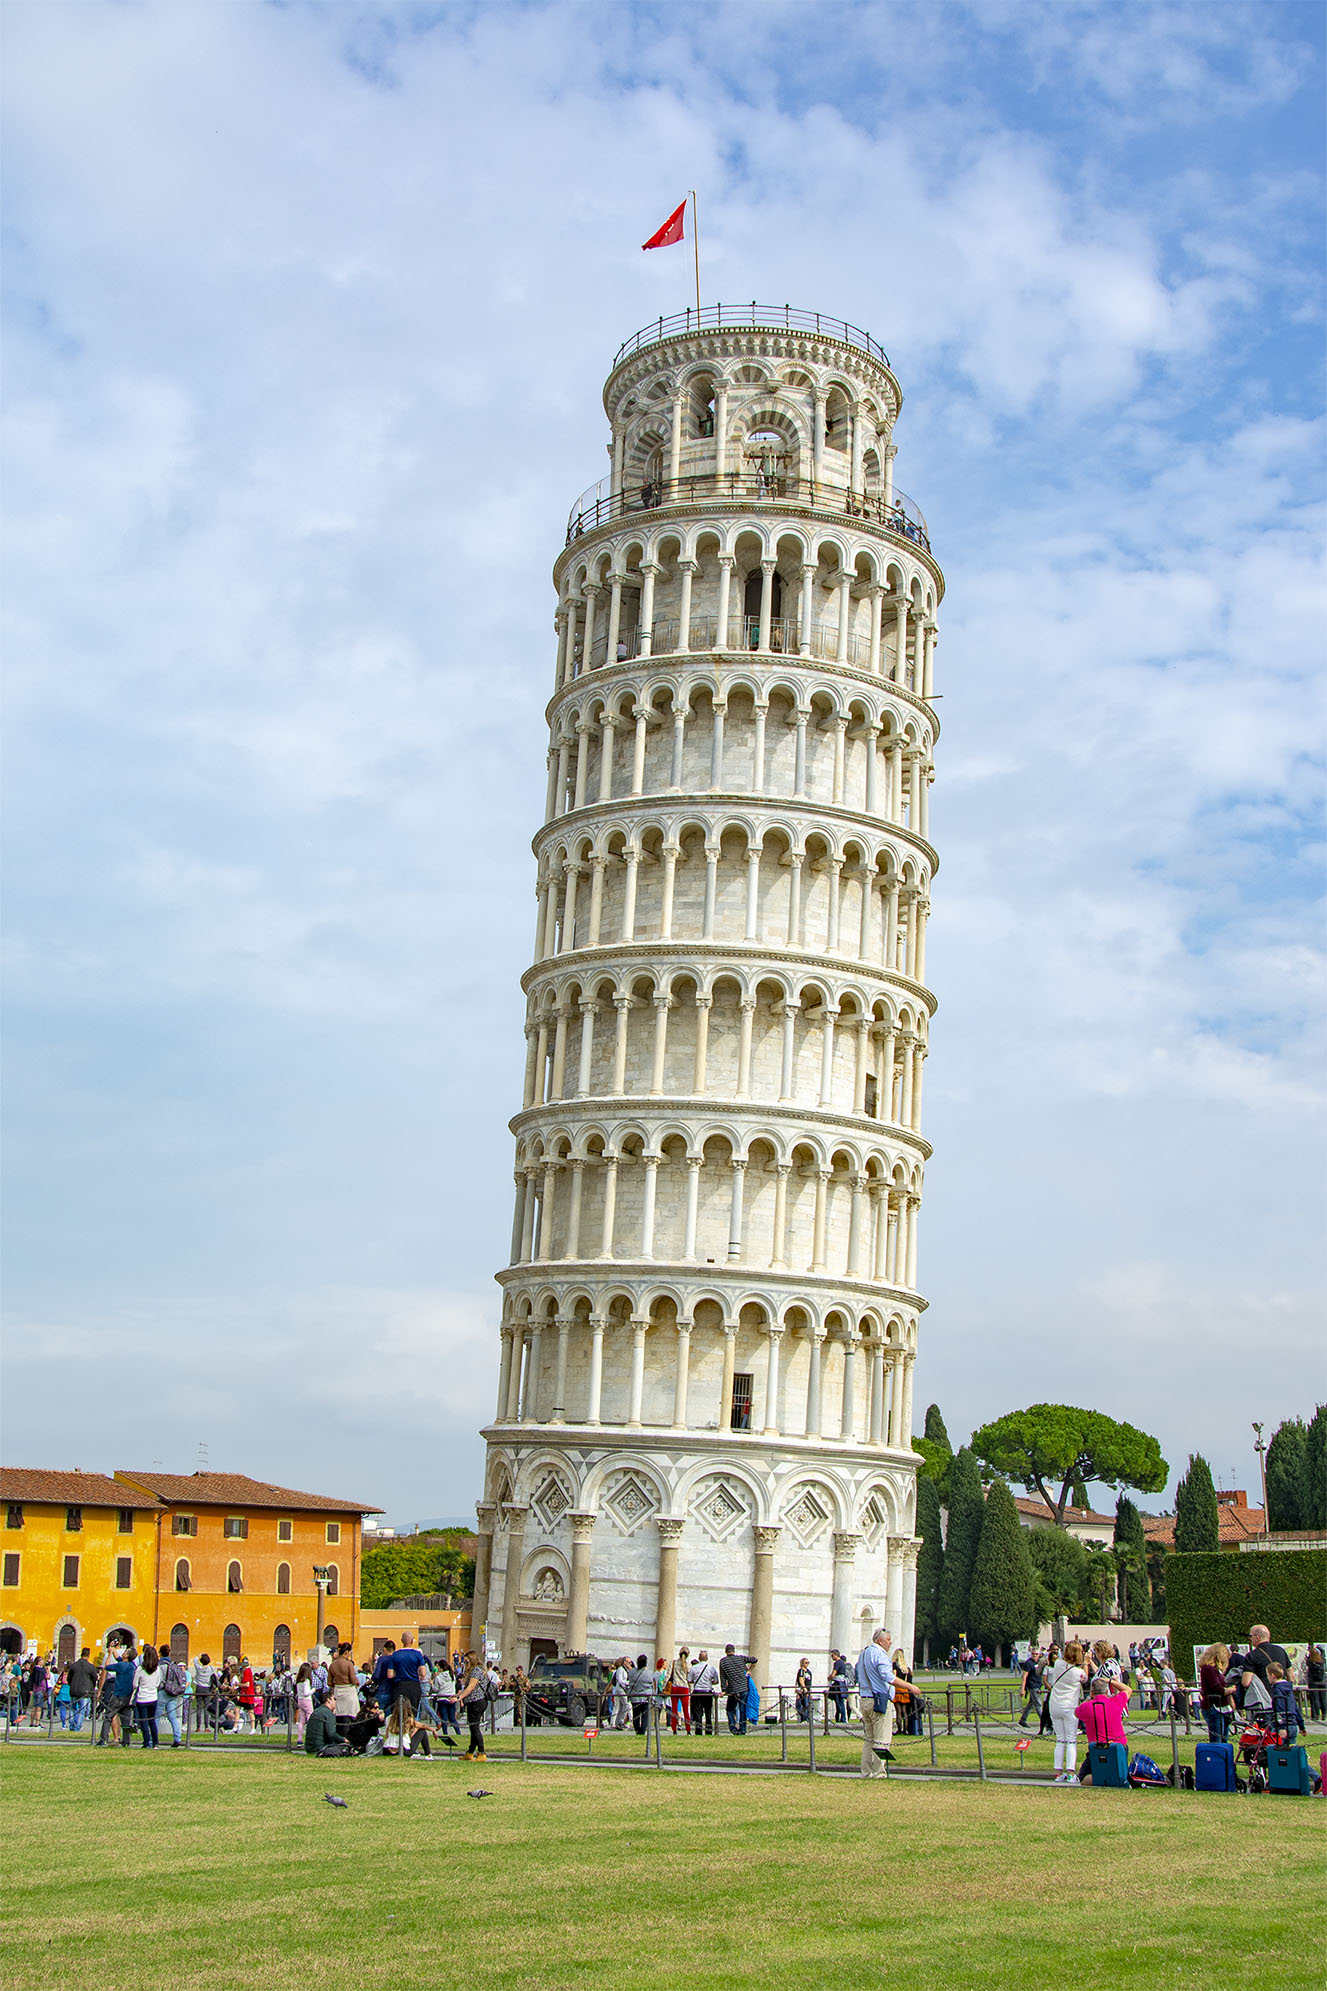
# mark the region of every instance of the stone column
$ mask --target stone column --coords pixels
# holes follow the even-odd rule
[[[767,654],[770,649],[773,585],[773,576],[777,562],[771,559],[762,559],[760,563],[762,576],[762,582],[758,637],[758,649],[761,654]]]
[[[660,1516],[657,1520],[660,1541],[655,1636],[657,1654],[669,1662],[675,1655],[678,1567],[678,1553],[685,1525],[685,1518]]]
[[[645,1342],[650,1323],[648,1317],[633,1315],[630,1322],[633,1333],[628,1422],[629,1428],[640,1429],[642,1422],[643,1390],[645,1362]]]
[[[737,1332],[737,1323],[725,1323],[723,1328],[724,1342],[718,1427],[720,1432],[731,1432],[731,1427],[733,1381],[735,1370],[735,1344]]]
[[[697,1251],[698,1198],[700,1172],[704,1164],[702,1156],[687,1156],[686,1163],[688,1173],[687,1178],[683,1258],[688,1262],[695,1262]]]
[[[507,1550],[501,1625],[502,1663],[511,1668],[516,1664],[517,1611],[526,1519],[529,1509],[523,1505],[508,1502],[502,1511],[507,1525]]]
[[[725,650],[729,647],[729,632],[731,581],[735,563],[734,555],[721,553],[718,557],[719,575],[715,648]]]
[[[657,1154],[647,1154],[641,1156],[645,1172],[642,1206],[642,1225],[640,1255],[643,1260],[651,1260],[654,1255],[654,1237],[657,1185],[657,1175],[661,1157]]]
[[[643,791],[646,750],[650,712],[649,708],[637,705],[632,711],[635,723],[630,794],[634,797],[639,796]]]
[[[907,1659],[911,1662],[915,1638],[916,1596],[917,1569],[920,1547],[919,1540],[909,1540],[901,1543],[903,1570],[901,1617],[901,1628],[897,1636]]]
[[[514,1325],[513,1330],[513,1357],[510,1372],[505,1417],[506,1423],[517,1423],[519,1416],[521,1377],[525,1343],[524,1325]]]
[[[535,1316],[532,1321],[523,1401],[521,1411],[521,1422],[526,1423],[538,1422],[538,1404],[541,1377],[543,1320],[541,1316]]]
[[[592,1335],[589,1386],[586,1417],[586,1425],[599,1425],[601,1415],[603,1339],[605,1323],[603,1315],[591,1315],[590,1320]]]
[[[858,1337],[851,1333],[845,1339],[845,1348],[840,1435],[843,1440],[852,1441],[855,1435],[855,1371]]]
[[[598,800],[602,802],[611,799],[612,790],[616,717],[606,710],[601,717],[601,761]]]
[[[901,1641],[903,1608],[903,1551],[906,1543],[903,1538],[889,1536],[886,1581],[885,1628],[889,1630],[896,1642]]]
[[[513,1329],[510,1322],[504,1322],[501,1329],[501,1361],[495,1421],[503,1422],[510,1386],[513,1345]]]
[[[487,1621],[492,1568],[493,1529],[497,1511],[494,1505],[480,1502],[476,1507],[478,1526],[476,1539],[475,1578],[471,1615],[472,1623],[472,1645],[482,1652],[482,1642]]]
[[[821,1385],[822,1373],[822,1347],[826,1337],[824,1329],[817,1328],[812,1330],[809,1340],[809,1359],[805,1427],[805,1434],[808,1438],[819,1439],[822,1434]]]
[[[566,1651],[581,1652],[586,1650],[588,1631],[588,1610],[592,1537],[596,1517],[592,1512],[574,1511],[568,1515],[572,1532],[572,1561],[566,1625]]]
[[[615,573],[611,578],[609,617],[606,640],[605,665],[610,666],[616,662],[616,655],[620,629],[620,621],[622,590],[622,575]]]
[[[816,562],[804,562],[801,567],[802,583],[799,641],[799,655],[804,658],[810,658],[812,650],[814,602],[813,590],[817,567]]]
[[[696,1096],[704,1095],[706,1087],[706,1078],[709,1014],[713,999],[711,995],[698,993],[695,999],[697,1015],[692,1090]]]
[[[833,1572],[830,1631],[830,1645],[844,1654],[855,1664],[856,1654],[850,1650],[853,1638],[853,1619],[855,1559],[862,1537],[851,1531],[835,1531],[833,1535]]]
[[[767,1373],[766,1380],[764,1436],[778,1436],[781,1428],[778,1403],[780,1376],[780,1346],[784,1329],[780,1324],[771,1323],[767,1329]]]
[[[693,580],[698,564],[695,560],[681,560],[678,564],[682,576],[680,596],[678,650],[685,654],[691,650],[690,632]]]
[[[772,1622],[774,1554],[782,1529],[777,1526],[757,1526],[753,1529],[755,1552],[751,1602],[749,1644],[755,1680],[761,1691],[762,1704],[770,1686],[770,1657]]]
[[[732,1178],[729,1236],[727,1254],[728,1261],[740,1261],[743,1250],[743,1223],[744,1179],[747,1163],[744,1157],[733,1157],[730,1163]]]
[[[651,563],[645,563],[640,570],[642,578],[639,635],[639,656],[647,659],[651,653],[655,583],[659,568]]]
[[[884,1367],[884,1347],[879,1341],[871,1343],[870,1356],[870,1384],[868,1442],[875,1447],[883,1442]]]
[[[689,1358],[692,1321],[684,1316],[679,1316],[676,1323],[677,1343],[674,1390],[673,1429],[678,1430],[686,1429],[689,1380]]]

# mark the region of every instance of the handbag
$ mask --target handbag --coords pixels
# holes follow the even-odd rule
[[[891,1706],[891,1698],[888,1693],[876,1692],[873,1696],[873,1709],[875,1714],[880,1715],[887,1714]]]

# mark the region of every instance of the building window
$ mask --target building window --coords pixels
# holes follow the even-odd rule
[[[22,1529],[24,1524],[23,1515],[23,1508],[21,1503],[8,1503],[6,1511],[6,1528],[14,1530]]]
[[[3,1555],[3,1587],[18,1587],[20,1580],[20,1556],[16,1551]]]
[[[80,1505],[71,1505],[66,1508],[66,1532],[82,1532],[82,1510]]]
[[[127,1556],[116,1558],[115,1587],[120,1590],[128,1590],[132,1585],[132,1559]]]
[[[62,1587],[69,1589],[77,1588],[79,1584],[79,1571],[81,1558],[77,1555],[66,1555],[63,1559],[63,1566]]]
[[[733,1431],[748,1431],[751,1427],[753,1379],[751,1374],[733,1374],[730,1427]]]
[[[169,1657],[182,1665],[187,1663],[189,1654],[189,1626],[181,1621],[172,1627],[169,1642]]]
[[[232,1622],[226,1626],[223,1633],[223,1660],[238,1660],[242,1653],[242,1637],[240,1627]]]
[[[242,1575],[241,1566],[238,1561],[231,1561],[227,1568],[227,1593],[237,1594],[242,1592]]]
[[[117,1532],[121,1534],[132,1534],[134,1530],[134,1508],[121,1508],[118,1513]]]
[[[340,1523],[330,1522],[326,1526],[326,1542],[330,1545],[339,1544],[341,1537]]]
[[[339,1642],[339,1628],[334,1624],[328,1624],[324,1626],[323,1641],[325,1646],[334,1649]]]
[[[247,1539],[248,1531],[248,1521],[246,1517],[227,1516],[224,1521],[223,1534],[226,1539]]]
[[[196,1515],[176,1513],[172,1517],[172,1535],[176,1537],[196,1537],[198,1524]]]
[[[191,1588],[191,1574],[189,1560],[182,1558],[176,1561],[175,1570],[175,1590],[181,1592],[188,1592]]]
[[[277,1523],[277,1539],[279,1543],[290,1543],[293,1539],[293,1522],[289,1519],[280,1519]]]
[[[291,1578],[291,1569],[288,1562],[280,1562],[277,1567],[276,1586],[276,1594],[285,1596],[290,1594]]]
[[[326,1587],[326,1595],[330,1597],[339,1595],[339,1572],[336,1564],[327,1564],[328,1574],[328,1579]]]
[[[291,1644],[291,1628],[285,1624],[277,1624],[273,1634],[273,1664],[280,1669],[290,1666]]]

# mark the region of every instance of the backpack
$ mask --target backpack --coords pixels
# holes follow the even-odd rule
[[[173,1659],[169,1659],[165,1667],[163,1683],[164,1691],[168,1697],[180,1696],[186,1692],[188,1684],[187,1675],[183,1666]]]
[[[1136,1787],[1158,1786],[1167,1787],[1169,1781],[1152,1758],[1138,1751],[1133,1757],[1128,1768],[1128,1780],[1130,1785]]]

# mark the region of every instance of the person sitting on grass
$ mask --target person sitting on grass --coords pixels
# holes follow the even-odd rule
[[[304,1741],[305,1752],[311,1755],[344,1754],[349,1753],[349,1744],[338,1737],[333,1696],[329,1689],[319,1697],[305,1726]]]
[[[1103,1673],[1098,1673],[1092,1683],[1090,1697],[1077,1706],[1076,1718],[1089,1744],[1115,1743],[1127,1747],[1127,1739],[1123,1724],[1123,1715],[1130,1696],[1130,1689],[1125,1681],[1112,1681]],[[1089,1754],[1086,1770],[1089,1776],[1091,1759]]]

